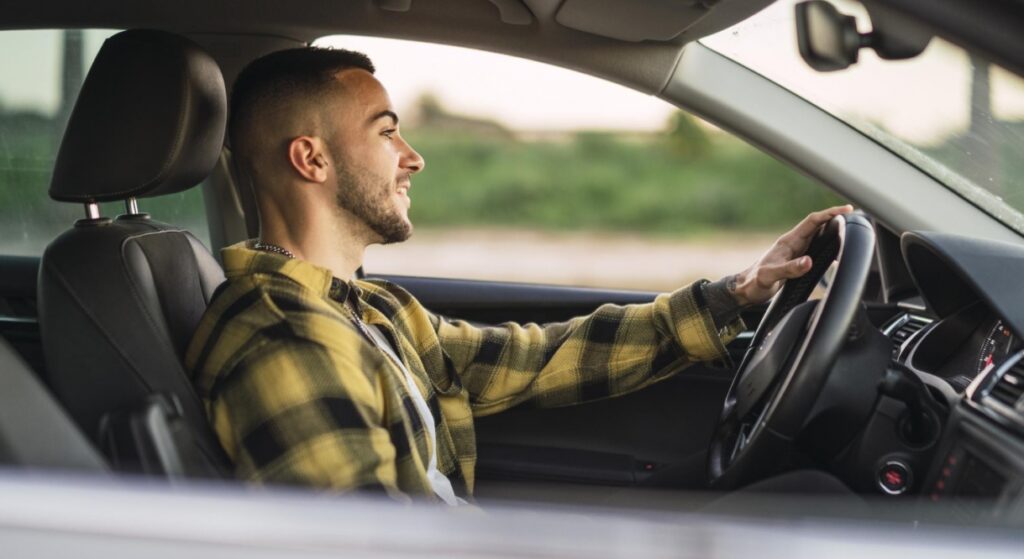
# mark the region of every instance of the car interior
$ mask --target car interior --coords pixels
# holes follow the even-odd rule
[[[567,408],[514,410],[478,420],[478,499],[644,505],[645,497],[690,492],[719,496],[789,472],[826,472],[856,498],[906,511],[933,505],[958,522],[1012,521],[1024,512],[1024,301],[1019,288],[1024,265],[1022,234],[899,155],[774,82],[696,41],[762,11],[771,0],[616,1],[554,0],[369,0],[303,3],[302,8],[268,0],[250,3],[243,11],[233,2],[186,0],[172,4],[41,0],[0,10],[0,29],[125,29],[107,40],[89,70],[64,132],[48,192],[53,204],[73,205],[81,215],[38,256],[0,256],[0,378],[0,462],[13,469],[85,471],[102,477],[141,476],[170,480],[232,480],[230,461],[217,441],[181,360],[192,333],[223,276],[217,249],[257,235],[252,194],[235,173],[224,137],[230,82],[245,64],[263,54],[339,33],[413,39],[497,52],[571,68],[659,97],[738,135],[855,203],[860,212],[829,222],[809,249],[817,265],[806,277],[787,284],[771,304],[744,310],[747,331],[728,346],[734,366],[700,365],[637,393]],[[460,279],[386,275],[366,269],[366,277],[383,277],[405,287],[434,312],[483,324],[558,321],[589,313],[603,303],[630,304],[652,301],[656,293]],[[922,2],[870,2],[879,31],[928,30],[982,51],[1011,70],[1023,68],[1019,34],[961,32],[940,8],[909,24]],[[210,247],[182,226],[158,221],[146,212],[148,198],[201,188],[210,227]],[[815,473],[788,492],[815,494]],[[1016,24],[992,8],[999,29]],[[104,216],[100,204],[122,206],[123,212]]]

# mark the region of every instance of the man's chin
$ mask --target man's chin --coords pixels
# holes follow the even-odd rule
[[[409,239],[412,236],[413,230],[412,222],[404,222],[404,227],[395,227],[385,231],[378,231],[381,241],[378,243],[383,245],[394,244],[403,242]]]

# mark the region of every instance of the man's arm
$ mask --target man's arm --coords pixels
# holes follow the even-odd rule
[[[462,321],[450,321],[433,316],[431,320],[445,356],[468,391],[475,415],[489,415],[525,402],[543,406],[559,406],[628,393],[662,379],[696,361],[710,361],[726,357],[725,345],[742,329],[738,311],[745,306],[765,302],[777,292],[784,280],[801,276],[811,268],[810,259],[802,255],[821,225],[836,215],[853,210],[847,205],[812,213],[789,232],[781,236],[757,262],[748,269],[713,284],[699,283],[659,297],[651,304],[623,306],[605,305],[589,316],[547,326],[507,324],[481,329]]]
[[[404,499],[397,486],[396,453],[382,415],[383,403],[380,385],[373,372],[379,370],[378,355],[364,348],[342,353],[306,339],[287,338],[268,342],[252,351],[212,387],[208,402],[209,412],[218,436],[236,465],[238,478],[259,482],[311,486],[341,490],[382,490],[393,497]]]
[[[725,344],[743,328],[737,320],[719,331],[707,307],[701,282],[669,294],[662,294],[651,304],[622,306],[604,305],[588,316],[547,325],[509,323],[494,327],[480,328],[463,321],[451,321],[438,317],[431,317],[444,355],[469,393],[475,416],[495,413],[525,402],[546,407],[562,406],[631,392],[662,379],[694,362],[722,359],[726,356]]]

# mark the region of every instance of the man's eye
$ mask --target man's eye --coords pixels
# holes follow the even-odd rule
[[[396,129],[390,129],[383,131],[381,134],[385,137],[390,140],[395,133],[396,133]]]

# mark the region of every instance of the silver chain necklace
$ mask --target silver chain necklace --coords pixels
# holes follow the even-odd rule
[[[294,260],[296,258],[294,254],[288,250],[280,246],[264,242],[260,240],[256,240],[253,245],[253,249],[280,254]]]
[[[362,335],[373,345],[384,353],[400,367],[405,367],[397,356],[381,347],[380,342],[376,337],[371,334],[368,327],[348,303],[341,304],[353,322]],[[292,259],[296,259],[295,255],[286,249],[277,245],[256,240],[253,245],[254,249],[280,254]]]
[[[367,326],[352,308],[346,303],[341,304],[362,335],[376,347],[384,352],[396,363],[400,364],[400,360],[381,348],[378,341],[370,332]],[[285,248],[270,243],[266,243],[260,240],[256,240],[253,245],[253,249],[276,253],[292,259],[296,258],[294,254]]]

